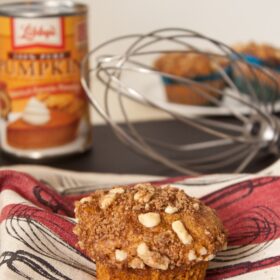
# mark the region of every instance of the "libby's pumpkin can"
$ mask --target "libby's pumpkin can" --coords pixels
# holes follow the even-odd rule
[[[71,1],[46,1],[34,2],[27,2],[6,4],[0,5],[0,103],[1,115],[0,126],[1,148],[4,152],[19,157],[33,159],[41,159],[82,152],[91,147],[91,131],[88,102],[80,82],[80,68],[81,62],[88,50],[87,33],[87,6],[80,4],[75,4]]]

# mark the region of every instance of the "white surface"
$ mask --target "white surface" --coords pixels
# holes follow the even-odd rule
[[[230,44],[249,40],[264,41],[280,46],[279,18],[280,0],[225,0],[174,0],[85,0],[79,0],[90,5],[91,8],[89,17],[90,45],[95,46],[110,38],[128,33],[147,32],[157,28],[168,27],[181,27],[193,29],[199,31]],[[160,112],[145,108],[134,103],[128,102],[128,106],[131,117],[136,120],[142,119],[159,118],[163,116]],[[121,120],[116,99],[112,99],[112,103],[115,111],[114,114],[117,119]],[[94,92],[101,100],[100,88],[95,85]],[[102,120],[94,113],[94,122],[98,123]],[[0,0],[0,3],[9,2],[14,2],[10,0]],[[118,48],[113,50],[118,53]]]

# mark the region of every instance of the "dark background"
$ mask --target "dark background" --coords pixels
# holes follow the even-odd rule
[[[32,162],[39,165],[45,165],[69,170],[91,172],[98,172],[144,174],[172,176],[180,175],[180,173],[169,169],[158,163],[144,157],[136,153],[119,141],[110,128],[106,125],[98,125],[93,128],[93,148],[89,151],[79,155],[75,155],[49,161]],[[169,142],[181,144],[205,140],[205,135],[198,131],[172,120],[160,121],[141,122],[134,125],[141,134],[158,139],[164,139]],[[264,153],[254,160],[250,166],[246,170],[246,172],[256,172],[268,166],[277,159],[273,156],[269,156]],[[0,161],[0,166],[25,163],[31,163],[17,159],[13,159],[7,155],[1,154]],[[202,150],[192,156],[198,157],[206,155],[209,151]],[[228,167],[221,167],[218,171],[223,173],[233,171]],[[214,152],[222,152],[230,147],[222,148]],[[209,171],[205,170],[204,173],[213,173],[214,171]],[[231,120],[224,119],[225,122]]]

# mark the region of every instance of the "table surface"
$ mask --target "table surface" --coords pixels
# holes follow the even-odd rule
[[[119,141],[110,128],[106,125],[98,125],[93,128],[93,148],[89,151],[83,154],[68,157],[54,160],[50,162],[35,163],[41,165],[43,165],[76,171],[117,173],[124,174],[128,173],[133,174],[143,174],[169,176],[174,176],[181,175],[176,171],[174,171],[162,165],[136,153]],[[140,133],[144,135],[149,135],[149,137],[155,137],[158,139],[165,139],[172,142],[181,144],[196,141],[200,141],[202,136],[200,132],[172,120],[166,120],[162,121],[153,121],[136,123],[135,126]],[[264,168],[274,162],[276,157],[270,156],[262,156],[257,159],[247,168],[246,172],[255,172]],[[22,161],[12,159],[1,153],[0,162],[0,166],[25,163]],[[217,171],[225,173],[231,171],[223,167]],[[196,156],[202,156],[207,153],[201,150]],[[211,170],[205,170],[205,173],[209,173],[214,172]]]

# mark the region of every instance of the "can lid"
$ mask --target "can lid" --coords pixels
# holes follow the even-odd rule
[[[55,0],[39,1],[31,1],[25,0],[27,1],[21,2],[1,4],[0,7],[0,16],[22,17],[27,18],[47,17],[62,16],[72,15],[83,14],[87,12],[87,6],[83,4],[73,2],[72,0],[65,0],[59,1]]]

